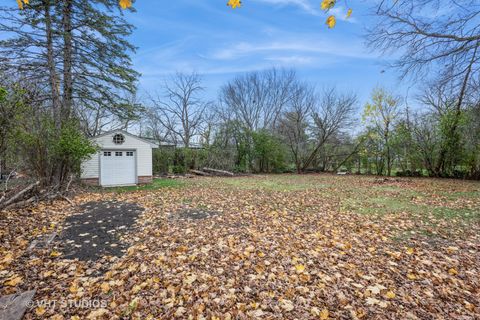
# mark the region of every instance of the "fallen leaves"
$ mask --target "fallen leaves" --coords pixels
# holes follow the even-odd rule
[[[377,285],[367,287],[367,289],[371,294],[375,295],[380,294],[381,291],[387,289],[387,288],[382,285],[376,284]]]
[[[23,278],[20,276],[16,276],[12,277],[6,281],[4,283],[5,286],[15,287],[16,286],[23,282]]]
[[[288,312],[294,310],[294,306],[293,302],[287,299],[281,299],[280,302],[280,307],[284,310]]]
[[[50,254],[50,257],[56,258],[54,257],[58,257],[62,254],[59,252],[54,250],[54,252],[53,250]]]
[[[10,247],[0,250],[0,289],[2,294],[17,292],[31,286],[39,287],[36,300],[99,299],[106,303],[93,309],[67,308],[72,320],[112,318],[155,319],[181,318],[218,319],[254,318],[319,319],[421,318],[426,314],[439,318],[474,318],[479,312],[476,296],[478,289],[479,258],[477,225],[472,224],[472,233],[463,224],[456,236],[454,223],[449,222],[450,238],[442,233],[446,222],[424,224],[443,237],[426,237],[421,233],[411,233],[424,222],[406,213],[387,213],[377,216],[357,213],[356,208],[339,207],[338,200],[369,199],[386,193],[373,187],[368,177],[348,177],[340,179],[330,176],[316,175],[294,176],[281,176],[228,179],[194,179],[189,187],[116,195],[84,194],[74,200],[80,202],[116,199],[140,204],[146,208],[138,221],[138,227],[123,238],[130,246],[121,258],[107,257],[92,263],[64,259],[64,255],[51,256],[52,252],[63,252],[58,248],[38,252],[35,258],[22,258],[30,241],[16,241],[21,229],[8,230],[0,239]],[[178,211],[207,207],[222,214],[195,220],[172,219]],[[44,224],[49,231],[52,218],[60,228],[64,211],[44,208],[37,213],[44,216]],[[56,316],[53,311],[33,308],[27,315],[29,319],[51,318]],[[427,183],[420,180],[402,187],[411,191],[415,188],[426,189]],[[28,232],[43,227],[30,223],[24,226]],[[428,181],[428,190],[435,190],[439,182]],[[22,279],[14,286],[4,285],[17,277]],[[280,188],[267,190],[265,180]],[[288,185],[307,186],[290,191]],[[319,190],[318,185],[330,185]]]
[[[295,269],[297,273],[303,273],[305,270],[305,266],[300,264],[299,264],[295,266]]]
[[[46,310],[44,306],[40,306],[36,308],[35,309],[35,314],[38,316],[43,316],[45,314]]]
[[[188,285],[190,285],[196,281],[197,280],[197,276],[194,274],[190,274],[192,275],[188,275],[184,280],[184,283]]]
[[[417,278],[418,277],[414,274],[410,272],[407,274],[407,278],[410,280],[416,280]]]
[[[326,309],[322,309],[322,310],[319,315],[319,317],[321,320],[325,320],[329,318],[329,311]]]
[[[105,283],[102,283],[100,287],[101,287],[102,292],[105,294],[109,292],[111,287],[110,286],[108,282],[103,282]]]
[[[458,275],[458,271],[454,268],[450,268],[448,271],[449,274],[453,276]]]

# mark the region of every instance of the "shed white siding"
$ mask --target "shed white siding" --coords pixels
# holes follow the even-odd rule
[[[91,156],[91,158],[82,163],[82,170],[81,179],[93,179],[100,178],[101,174],[100,169],[100,153],[103,150],[121,150],[125,151],[128,150],[135,151],[136,161],[136,175],[139,177],[152,176],[152,143],[135,137],[122,131],[114,131],[109,133],[92,139],[95,144],[99,147],[99,152]],[[113,141],[113,136],[117,134],[122,134],[126,140],[121,144],[115,144]]]
[[[97,154],[92,155],[90,159],[82,163],[82,173],[81,177],[84,179],[88,179],[97,178],[99,177],[99,152],[95,153]]]

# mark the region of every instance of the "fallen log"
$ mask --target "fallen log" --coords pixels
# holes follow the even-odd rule
[[[203,171],[195,170],[190,170],[190,172],[196,175],[205,176],[211,176],[211,174]]]
[[[11,204],[1,208],[3,210],[9,210],[18,208],[22,208],[27,206],[35,202],[36,201],[38,201],[38,197],[34,196],[30,198],[29,199],[17,202],[11,203]]]
[[[203,168],[203,171],[205,171],[209,173],[217,175],[230,176],[234,176],[234,173],[228,171],[215,169],[211,168]]]
[[[17,200],[19,199],[27,193],[34,189],[34,188],[40,184],[40,180],[36,182],[31,184],[27,187],[22,190],[12,197],[5,201],[4,201],[0,207],[0,208],[5,207],[7,207],[12,204]]]

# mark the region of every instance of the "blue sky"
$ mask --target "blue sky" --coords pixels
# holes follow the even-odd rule
[[[274,66],[296,69],[300,78],[307,80],[319,88],[334,85],[340,89],[357,93],[362,105],[366,102],[372,89],[378,85],[383,85],[404,97],[408,84],[399,82],[395,70],[385,68],[386,57],[382,57],[364,46],[363,34],[366,26],[374,20],[368,10],[369,2],[364,0],[350,0],[349,4],[353,10],[352,19],[344,20],[347,9],[344,1],[339,1],[333,13],[338,17],[336,29],[330,30],[325,25],[326,16],[320,9],[320,0],[244,0],[242,8],[234,10],[226,6],[226,0],[190,0],[162,1],[160,5],[151,0],[138,0],[134,3],[137,13],[126,13],[128,19],[137,27],[131,40],[138,48],[134,61],[135,68],[143,74],[140,83],[140,96],[159,89],[165,78],[177,71],[188,72],[195,71],[205,76],[206,98],[215,99],[221,85],[239,73],[268,68]]]

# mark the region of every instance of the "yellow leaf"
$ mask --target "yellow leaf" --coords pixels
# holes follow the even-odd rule
[[[24,6],[23,8],[23,2],[21,0],[17,0],[17,2],[19,9],[23,10]]]
[[[388,291],[385,295],[386,298],[391,299],[395,298],[396,296],[396,294],[392,291]]]
[[[300,264],[299,264],[295,266],[296,272],[299,273],[303,273],[305,269],[305,266]]]
[[[109,283],[105,282],[104,283],[103,282],[101,286],[100,286],[102,290],[102,292],[106,294],[107,293],[110,291],[110,287]]]
[[[40,306],[35,309],[35,314],[38,316],[42,316],[46,311],[44,307],[42,306]]]
[[[321,9],[325,11],[326,11],[334,7],[336,2],[336,0],[323,0],[321,4]]]
[[[448,253],[450,253],[460,250],[458,249],[460,248],[451,246],[447,248]]]
[[[328,319],[329,315],[329,311],[328,310],[324,308],[320,313],[319,317],[320,317],[321,320],[325,320]]]
[[[408,273],[407,276],[408,279],[412,280],[416,280],[417,278],[414,274],[410,273]]]
[[[407,247],[407,254],[411,255],[412,254],[414,253],[414,248],[409,247],[408,249]]]
[[[134,287],[133,285],[132,292],[134,294],[136,294],[141,291],[142,287],[139,285],[135,285]]]
[[[350,7],[350,9],[348,9],[346,17],[347,19],[351,17],[353,11]]]
[[[14,287],[18,285],[18,284],[22,282],[22,277],[18,276],[13,278],[12,278],[8,281],[7,281],[3,284],[6,286],[10,286]]]
[[[1,263],[7,265],[9,265],[13,260],[13,255],[10,253],[9,253],[2,259]]]
[[[78,288],[79,289],[77,284],[75,283],[73,284],[69,287],[69,289],[70,293],[75,294],[78,292]]]
[[[122,9],[126,9],[131,7],[132,5],[132,4],[131,0],[120,0],[119,3],[119,4]]]
[[[75,315],[70,318],[72,320],[81,320],[79,316]]]
[[[330,29],[334,28],[336,24],[336,20],[335,16],[332,15],[328,17],[326,23]]]
[[[235,9],[241,7],[242,4],[240,0],[229,0],[227,4],[227,6],[229,6],[233,9]]]
[[[46,271],[41,275],[45,278],[50,277],[53,273],[53,271]]]
[[[52,251],[50,254],[50,257],[57,257],[61,255],[62,254],[56,251]]]
[[[452,275],[458,275],[458,271],[454,268],[450,268],[448,271],[449,274]]]

